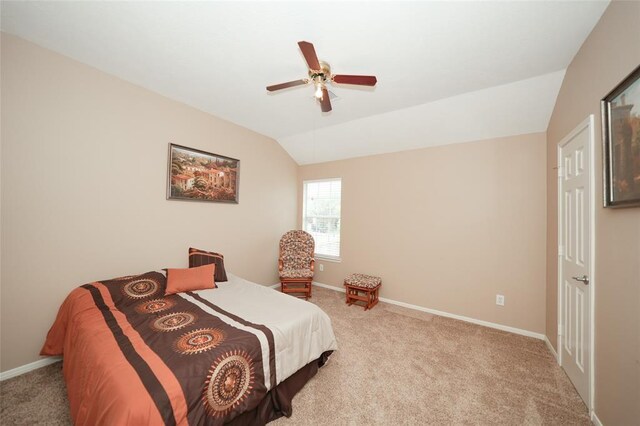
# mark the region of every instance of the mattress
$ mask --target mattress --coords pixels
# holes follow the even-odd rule
[[[192,424],[261,423],[287,413],[287,401],[278,399],[303,385],[337,346],[329,317],[318,306],[229,274],[229,282],[217,283],[218,288],[164,296],[166,281],[164,271],[86,284],[72,291],[61,307],[42,350],[42,355],[63,355],[63,369],[69,397],[72,418],[76,424]],[[276,392],[286,387],[288,392]]]

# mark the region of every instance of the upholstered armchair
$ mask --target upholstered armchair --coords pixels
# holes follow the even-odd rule
[[[284,234],[280,241],[280,251],[278,265],[282,293],[297,293],[298,297],[303,297],[307,299],[311,297],[311,285],[314,274],[314,254],[315,244],[312,235],[302,230],[292,230]]]

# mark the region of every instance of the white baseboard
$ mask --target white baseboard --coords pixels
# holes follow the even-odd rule
[[[591,414],[591,419],[592,423],[596,426],[603,426],[603,424],[597,416],[594,410]]]
[[[26,373],[46,366],[54,363],[60,361],[63,357],[55,356],[41,359],[37,361],[24,365],[15,368],[4,372],[0,372],[0,382]]]
[[[543,334],[504,325],[476,319],[433,309],[381,297],[378,300],[388,303],[436,315],[455,319],[483,326],[517,334],[542,340],[544,340],[546,336]],[[342,288],[313,281],[313,284],[320,287],[342,292],[346,291]]]
[[[314,281],[313,282],[312,284],[316,286],[329,289],[340,292],[345,293],[345,289],[340,287],[333,286],[326,284]]]
[[[546,335],[545,334],[544,339],[545,343],[549,350],[552,354],[558,363],[559,361],[558,354],[554,348]]]

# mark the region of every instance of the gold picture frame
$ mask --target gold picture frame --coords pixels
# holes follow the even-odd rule
[[[639,66],[607,95],[601,100],[603,141],[603,152],[604,206],[614,208],[640,206],[640,66]]]
[[[167,200],[199,201],[232,203],[239,203],[239,182],[240,160],[225,156],[170,143],[169,147],[167,181]]]

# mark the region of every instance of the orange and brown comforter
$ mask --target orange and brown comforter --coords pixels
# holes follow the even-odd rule
[[[72,417],[78,425],[202,424],[211,425],[224,423],[246,411],[254,409],[276,383],[276,371],[273,334],[267,326],[249,323],[194,293],[164,296],[166,278],[161,272],[150,272],[139,276],[127,277],[84,285],[71,292],[61,307],[42,350],[43,355],[64,355],[64,373],[67,384]]]

